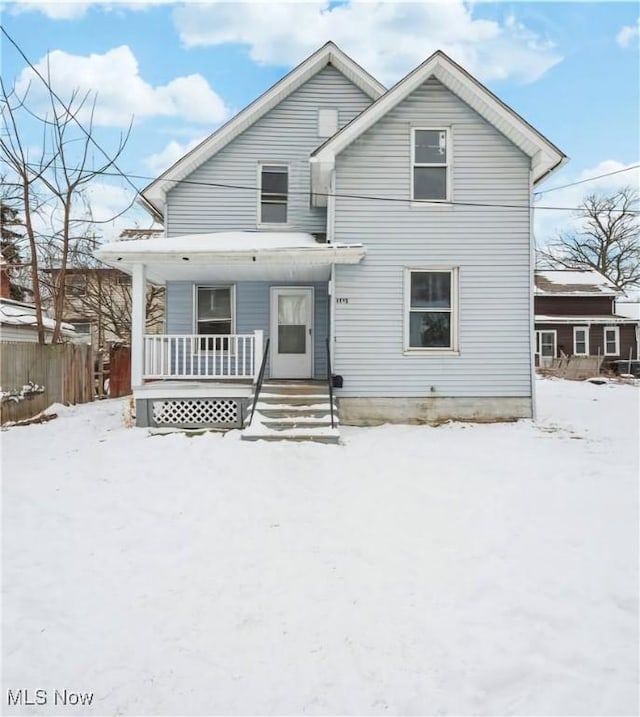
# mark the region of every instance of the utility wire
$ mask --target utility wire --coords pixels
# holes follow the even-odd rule
[[[14,47],[31,69],[42,82],[50,93],[60,104],[65,111],[74,121],[80,129],[94,146],[98,149],[107,160],[117,171],[118,175],[111,173],[111,176],[120,176],[125,179],[131,188],[138,194],[139,190],[126,174],[122,172],[116,163],[95,139],[90,132],[87,131],[68,106],[62,100],[58,94],[53,89],[49,83],[38,70],[29,59],[24,52],[3,26],[0,26],[0,29],[7,39]]]
[[[140,193],[139,189],[130,179],[141,179],[147,181],[154,181],[156,177],[146,176],[123,172],[91,134],[87,131],[67,105],[61,99],[11,36],[4,27],[0,26],[1,31],[36,75],[40,79],[51,94],[61,105],[91,142],[103,155],[117,171],[117,173],[101,172],[105,176],[118,176],[123,178],[136,193]],[[565,211],[581,211],[581,207],[547,207],[536,205],[515,205],[495,203],[467,202],[453,201],[449,202],[437,202],[445,205],[496,208],[519,209],[535,209]],[[317,196],[393,202],[435,204],[433,201],[354,194],[313,192]],[[163,179],[176,184],[185,184],[251,191],[261,191],[261,187],[208,182],[200,182],[193,180],[179,180]],[[544,194],[634,169],[640,168],[640,164],[633,166],[538,192],[534,192],[534,197]],[[309,195],[307,191],[288,190],[287,195],[298,194]],[[640,214],[640,210],[626,210],[627,213]],[[625,211],[614,209],[610,211]]]
[[[549,189],[534,192],[534,196],[542,195],[547,193],[593,181],[636,169],[640,169],[640,164],[636,164],[628,167],[606,173],[570,183],[549,188]]]
[[[410,202],[414,204],[437,204],[459,206],[518,209],[534,209],[568,211],[581,211],[583,207],[566,207],[542,206],[535,204],[513,204],[474,202],[421,200],[415,199],[345,193],[312,192],[308,190],[295,190],[289,189],[286,195],[310,195],[327,197],[402,203]],[[180,185],[188,185],[247,191],[260,192],[262,188],[254,186],[216,182],[208,182],[195,180],[162,178],[162,181],[172,182],[175,186]],[[156,177],[131,173],[129,177],[153,182]],[[640,214],[640,210],[630,210],[614,209],[611,211],[623,211]],[[105,172],[104,175],[119,176],[114,173]]]

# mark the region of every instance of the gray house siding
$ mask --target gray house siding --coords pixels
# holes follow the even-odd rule
[[[335,304],[335,348],[334,371],[344,376],[344,388],[338,392],[341,397],[531,397],[530,306],[530,272],[529,159],[492,126],[436,80],[429,80],[337,157],[335,187],[337,194],[354,194],[386,197],[395,201],[363,200],[335,198],[335,241],[364,243],[368,254],[361,265],[336,267],[336,298],[349,299]],[[404,354],[404,267],[457,267],[459,271],[459,355]],[[519,205],[522,209],[468,206],[412,206],[410,202],[411,162],[411,127],[450,128],[453,155],[452,194],[453,202]]]
[[[239,334],[248,334],[263,329],[266,340],[270,332],[270,287],[299,286],[303,285],[296,282],[236,282],[235,287],[235,332]],[[223,283],[217,282],[169,282],[166,287],[167,295],[167,325],[166,329],[168,334],[192,334],[195,330],[193,313],[194,309],[194,289],[196,285],[217,286],[229,286],[228,282]],[[328,295],[326,282],[313,282],[303,286],[313,286],[315,299],[314,314],[314,378],[321,379],[326,378],[326,339],[328,335]],[[267,378],[269,375],[269,368],[267,363]]]
[[[254,188],[258,186],[258,162],[285,163],[289,165],[289,188],[288,223],[283,229],[322,233],[326,232],[326,209],[309,207],[310,171],[308,155],[326,139],[318,136],[318,110],[322,108],[338,109],[338,123],[341,128],[370,104],[371,99],[333,67],[327,66],[213,157],[187,177],[187,181],[217,184],[228,184],[249,189],[228,188],[184,183],[178,185],[167,194],[166,236],[229,230],[255,230],[258,222],[258,191]]]

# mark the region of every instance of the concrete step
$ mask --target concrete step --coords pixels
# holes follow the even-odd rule
[[[284,416],[288,416],[293,418],[298,417],[309,417],[330,415],[330,405],[318,405],[318,407],[300,406],[285,406],[279,407],[271,406],[267,404],[263,405],[258,404],[255,411],[267,419],[272,418],[278,418]],[[334,405],[334,419],[337,419],[337,411]]]
[[[262,419],[261,424],[271,430],[283,431],[293,428],[310,428],[314,429],[319,428],[332,428],[330,418],[329,420],[319,419],[309,419],[301,420],[293,418],[281,418],[283,419],[268,420]],[[337,424],[334,420],[334,427],[337,428]]]
[[[258,405],[316,406],[329,405],[328,396],[314,395],[291,395],[269,394],[261,392],[258,401]]]
[[[273,442],[279,441],[300,442],[313,442],[327,444],[339,444],[339,435],[331,434],[324,435],[322,434],[302,434],[288,435],[279,433],[267,434],[245,434],[242,435],[242,440],[253,441],[263,440]]]
[[[299,395],[328,395],[328,388],[326,384],[319,383],[313,384],[294,384],[277,384],[265,383],[262,387],[261,394]]]
[[[320,382],[276,382],[263,384],[252,423],[242,434],[242,440],[293,441],[308,441],[324,443],[339,443],[338,417],[337,408],[333,403],[334,427],[331,427],[331,406],[327,384]]]

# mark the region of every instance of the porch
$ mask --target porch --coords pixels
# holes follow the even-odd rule
[[[191,427],[210,425],[242,426],[262,367],[264,379],[326,381],[330,357],[328,353],[333,304],[331,297],[335,264],[358,264],[366,253],[361,245],[332,245],[304,233],[231,232],[216,234],[118,242],[104,247],[96,254],[102,260],[132,274],[132,382],[138,426],[167,424]],[[145,302],[147,281],[166,286],[165,330],[162,334],[145,333]]]

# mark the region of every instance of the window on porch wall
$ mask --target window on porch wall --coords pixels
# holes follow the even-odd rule
[[[233,333],[233,300],[231,287],[198,287],[196,295],[196,332],[200,337],[197,345],[199,351],[229,351],[229,340],[226,336]],[[226,338],[215,338],[221,335]],[[211,334],[211,338],[205,337]]]

